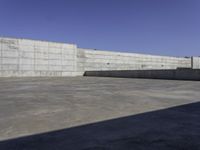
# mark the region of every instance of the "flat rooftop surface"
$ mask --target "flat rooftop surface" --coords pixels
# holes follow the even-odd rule
[[[64,150],[130,150],[134,149],[145,150],[165,149],[180,150],[200,150],[200,82],[190,81],[161,80],[141,79],[109,78],[87,77],[67,77],[65,78],[0,78],[0,149],[5,150]]]

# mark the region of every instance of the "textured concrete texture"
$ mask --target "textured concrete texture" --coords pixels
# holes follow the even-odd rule
[[[98,71],[103,70],[137,70],[156,69],[168,69],[187,68],[191,68],[191,58],[172,57],[164,56],[159,56],[143,54],[129,53],[115,52],[98,50],[88,49],[82,49],[78,48],[78,60],[77,58],[78,63],[77,66],[80,71],[82,67],[83,68],[85,68],[81,70],[87,71],[91,71],[98,70]]]
[[[155,80],[139,79],[109,78],[83,77],[70,77],[66,78],[0,78],[0,149],[5,150],[62,150],[124,150],[153,150],[157,149],[168,150],[200,150],[200,95],[199,91],[200,87],[200,82],[188,81]]]
[[[116,52],[98,50],[90,49],[85,49],[79,48],[74,44],[61,43],[44,41],[22,39],[10,38],[0,38],[0,77],[16,77],[53,76],[82,76],[85,71],[104,70],[136,70],[159,69],[166,69],[189,68],[200,69],[200,61],[199,57],[190,58],[159,56],[141,54]]]
[[[192,69],[200,69],[200,57],[192,57]]]
[[[0,77],[33,76],[74,76],[78,75],[76,67],[76,56],[77,50],[76,45],[70,44],[51,42],[22,39],[6,38],[0,38]]]

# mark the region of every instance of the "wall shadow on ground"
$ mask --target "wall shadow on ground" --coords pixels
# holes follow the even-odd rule
[[[84,76],[88,76],[105,77],[112,77],[129,78],[139,78],[154,79],[158,79],[177,80],[190,80],[199,81],[200,79],[200,69],[199,69],[180,68],[177,69],[159,70],[117,70],[99,71],[86,71],[84,74]]]
[[[114,119],[81,126],[64,129],[62,130],[45,133],[3,141],[0,142],[0,149],[3,150],[134,150],[154,150],[158,149],[163,150],[200,150],[200,102],[197,102],[166,109],[135,115]]]

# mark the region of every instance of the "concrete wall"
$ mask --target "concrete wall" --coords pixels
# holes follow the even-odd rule
[[[73,44],[69,44],[52,42],[32,40],[23,39],[7,38],[0,38],[0,77],[21,76],[74,76],[83,75],[85,71],[102,70],[133,70],[162,69],[192,68],[191,66],[196,69],[200,69],[200,60],[197,56],[191,60],[191,58],[182,58],[162,56],[146,55],[142,54],[128,53],[113,52],[107,51],[103,51],[88,49],[82,49]]]
[[[98,70],[136,70],[157,69],[168,69],[187,68],[191,68],[191,59],[189,58],[181,58],[175,57],[159,56],[149,55],[130,53],[111,52],[107,51],[100,51],[89,49],[83,49],[79,48],[78,51],[78,65],[79,70],[87,71]]]
[[[195,69],[200,69],[200,57],[192,57],[192,68]]]
[[[21,39],[0,38],[0,76],[4,77],[17,76],[76,76],[76,64],[77,66],[76,60],[77,50],[76,45],[59,43],[40,41]]]

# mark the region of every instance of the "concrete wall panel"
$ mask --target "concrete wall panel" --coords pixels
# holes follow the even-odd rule
[[[59,76],[75,74],[77,70],[76,69],[74,64],[76,63],[76,52],[75,52],[77,49],[75,45],[71,44],[59,43],[43,41],[28,40],[24,39],[6,38],[0,38],[0,76],[6,77],[19,76]],[[63,66],[63,65],[67,64],[67,67]],[[71,67],[68,67],[70,63]],[[62,72],[66,72],[64,73],[62,75]]]
[[[192,63],[191,61],[192,65],[192,68],[195,69],[200,69],[200,57],[192,57]]]
[[[146,55],[142,54],[126,53],[114,52],[102,51],[98,51],[90,49],[81,49],[81,48],[77,50],[80,54],[78,56],[78,65],[79,69],[86,71],[99,70],[135,70],[156,69],[168,69],[187,68],[191,68],[191,59],[189,58],[180,58],[174,57],[160,56]],[[83,63],[84,65],[81,64]]]

